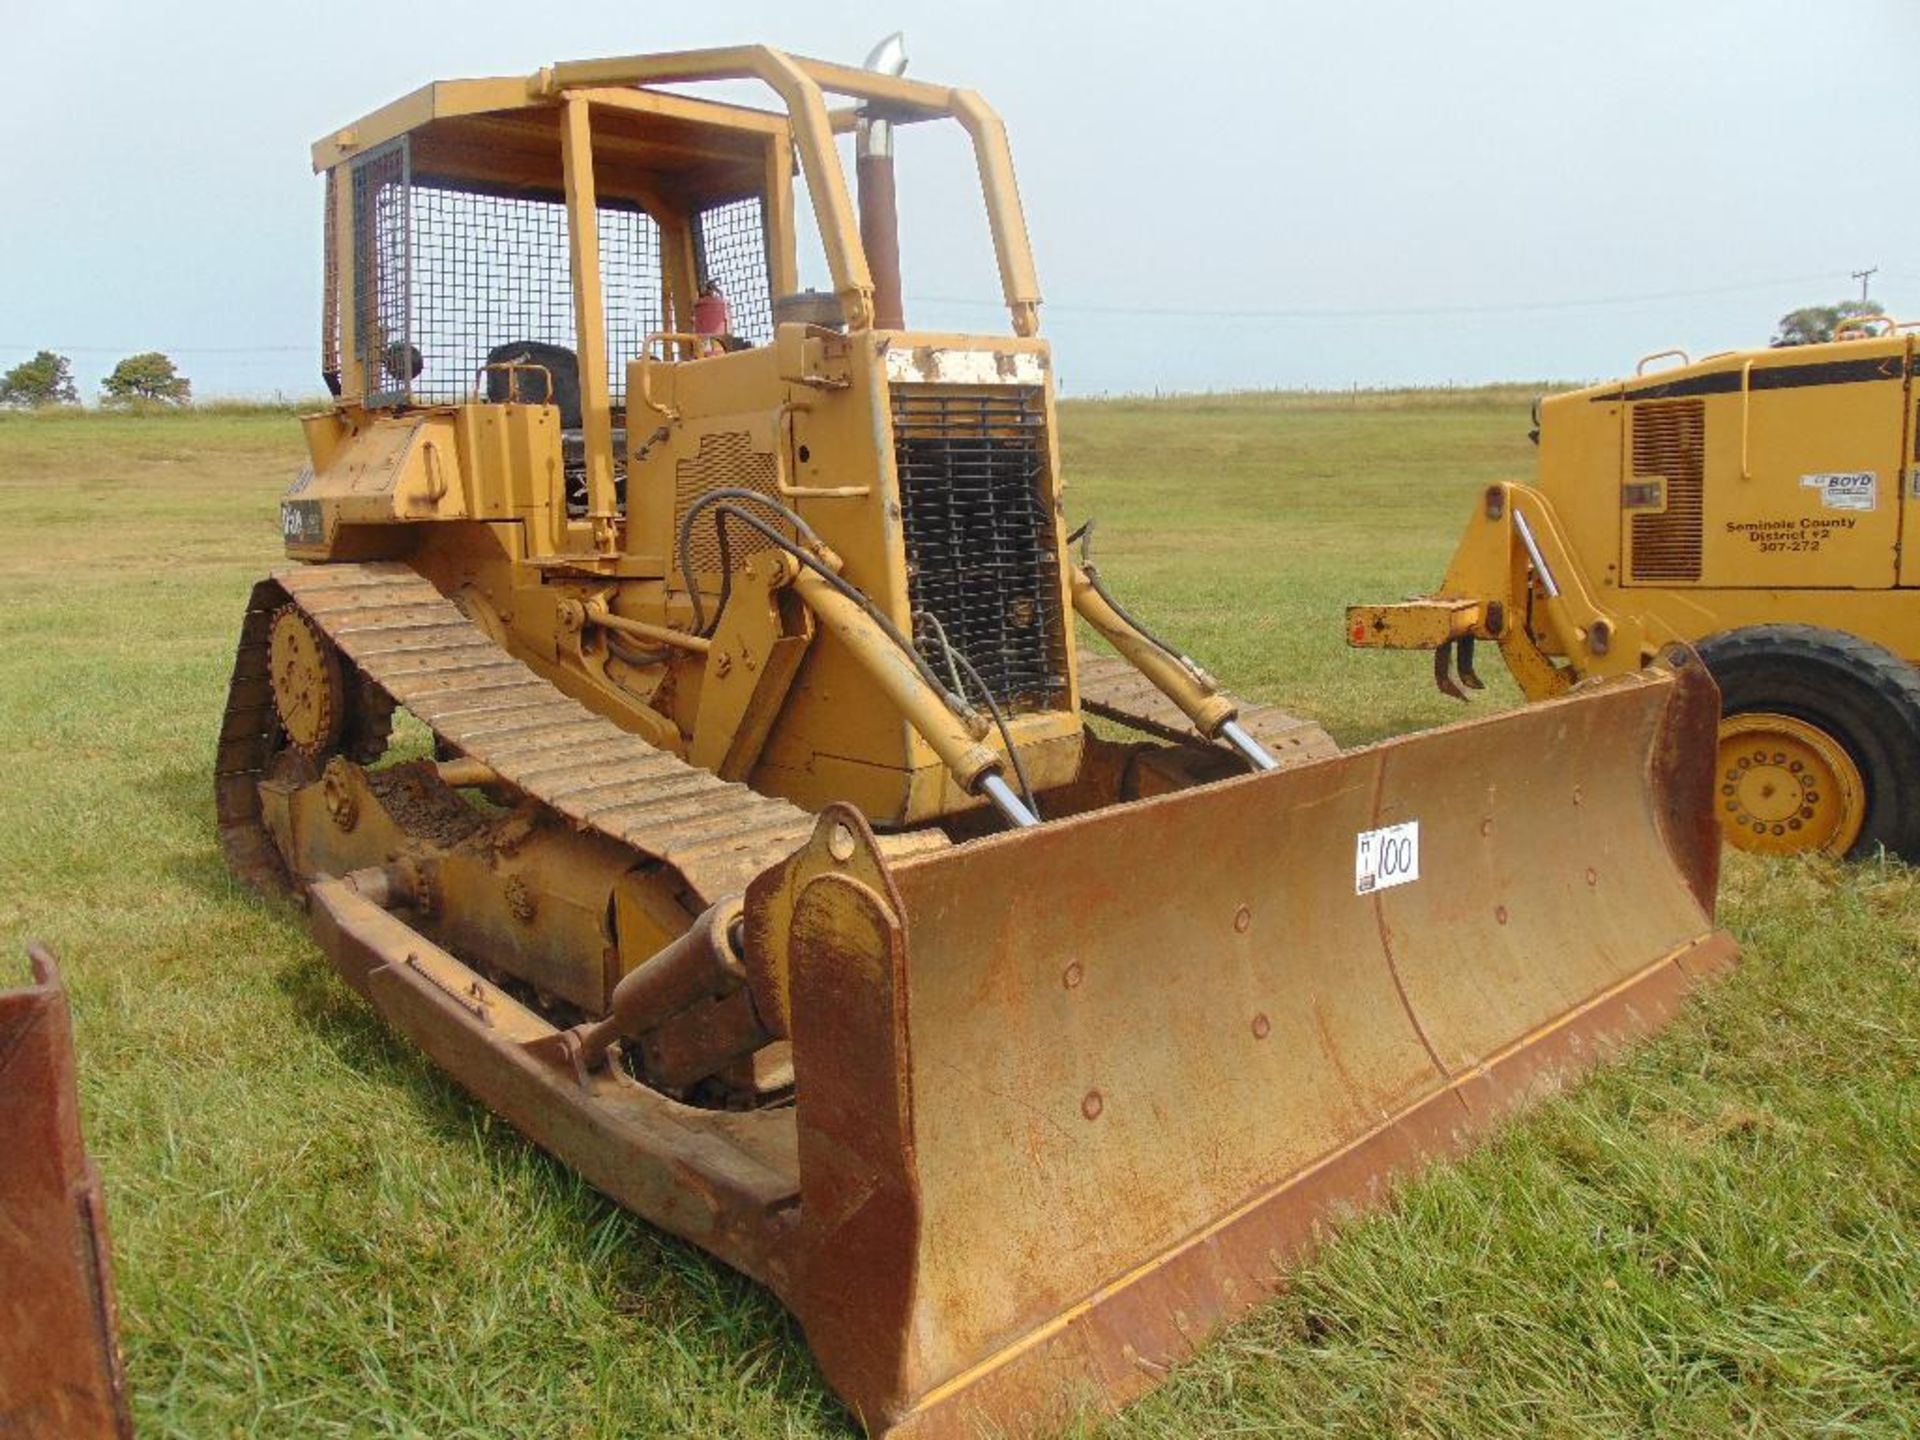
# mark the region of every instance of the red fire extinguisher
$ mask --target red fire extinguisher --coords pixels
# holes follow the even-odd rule
[[[695,332],[700,337],[718,339],[729,334],[731,329],[729,306],[716,281],[709,279],[701,285],[694,309]]]

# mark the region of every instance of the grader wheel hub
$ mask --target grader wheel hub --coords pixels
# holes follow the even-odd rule
[[[347,707],[346,689],[338,652],[306,616],[291,604],[281,607],[273,617],[269,639],[269,670],[276,714],[291,746],[312,758],[335,746],[341,736]]]
[[[1865,817],[1865,788],[1858,766],[1836,740],[1818,727],[1791,716],[1769,712],[1752,712],[1726,717],[1720,725],[1718,751],[1718,794],[1720,819],[1727,841],[1737,849],[1776,854],[1814,851],[1843,856],[1858,839]]]

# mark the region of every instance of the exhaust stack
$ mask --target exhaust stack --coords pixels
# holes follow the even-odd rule
[[[856,131],[856,171],[861,239],[874,285],[874,328],[897,331],[905,327],[900,266],[892,123],[885,115],[871,115],[872,102],[863,105]],[[897,77],[904,73],[908,63],[903,32],[896,31],[879,42],[862,62],[866,70]]]

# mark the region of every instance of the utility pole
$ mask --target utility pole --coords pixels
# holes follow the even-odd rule
[[[1861,271],[1851,272],[1851,277],[1860,281],[1861,285],[1861,304],[1868,304],[1868,288],[1870,277],[1876,274],[1878,267],[1874,266]]]

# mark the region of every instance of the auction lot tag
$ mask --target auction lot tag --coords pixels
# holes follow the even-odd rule
[[[1361,832],[1357,835],[1355,858],[1355,894],[1365,894],[1414,881],[1419,878],[1419,822],[1415,820],[1379,829]]]

